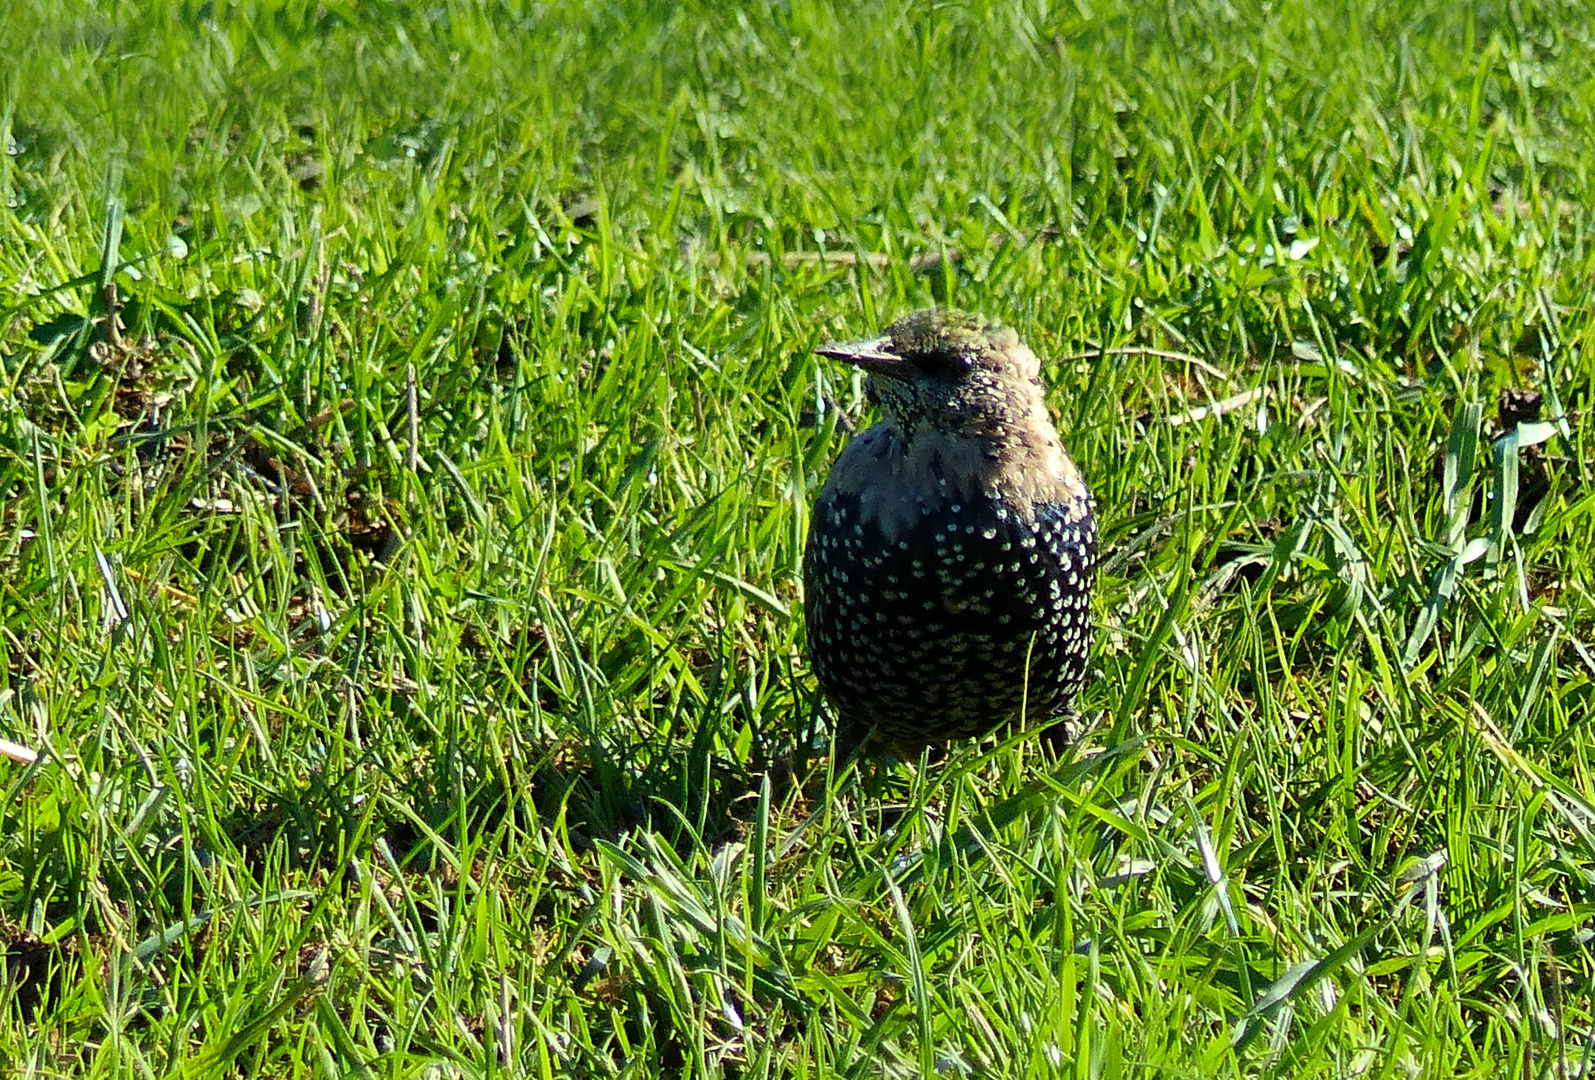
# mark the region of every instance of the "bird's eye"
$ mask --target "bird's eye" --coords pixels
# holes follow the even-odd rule
[[[930,374],[956,378],[969,371],[974,365],[974,356],[965,350],[939,350],[926,353],[917,358],[920,368]]]

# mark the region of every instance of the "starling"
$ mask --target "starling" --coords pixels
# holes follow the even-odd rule
[[[804,559],[805,614],[810,654],[820,685],[840,716],[838,748],[850,748],[871,735],[902,751],[985,734],[1017,720],[1048,721],[1065,713],[1084,680],[1091,633],[1089,601],[1096,556],[1096,532],[1091,495],[1059,438],[1044,401],[1039,360],[1010,329],[958,310],[931,309],[904,316],[873,341],[822,347],[818,354],[863,368],[868,398],[884,413],[880,422],[853,438],[836,461],[813,508]]]

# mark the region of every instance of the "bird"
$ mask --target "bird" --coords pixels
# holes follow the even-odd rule
[[[836,459],[811,509],[802,570],[807,646],[819,686],[837,714],[836,754],[849,756],[859,745],[884,745],[903,755],[1008,728],[1019,720],[1067,732],[1071,704],[1085,681],[1092,630],[1090,600],[1097,557],[1097,533],[1092,493],[1064,447],[1046,405],[1038,358],[1009,327],[957,309],[932,308],[904,315],[873,340],[821,346],[816,354],[864,370],[866,397],[882,414],[878,422],[853,437]]]

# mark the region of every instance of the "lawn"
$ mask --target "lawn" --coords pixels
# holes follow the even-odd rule
[[[25,1077],[1583,1076],[1595,1062],[1595,493],[1589,415],[1595,390],[1595,17],[1584,4],[1202,0],[1187,3],[583,3],[15,0],[0,15],[0,736],[40,751],[34,765],[0,763],[0,1072]],[[1104,550],[1081,741],[1059,757],[1032,731],[918,760],[833,771],[824,750],[831,721],[805,661],[798,575],[808,505],[852,428],[872,419],[857,376],[811,351],[936,302],[1003,318],[1039,353],[1061,431],[1096,493]]]

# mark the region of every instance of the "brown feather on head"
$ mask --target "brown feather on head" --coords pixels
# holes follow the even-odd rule
[[[980,494],[999,495],[1024,512],[1038,503],[1074,504],[1087,497],[1077,469],[1064,450],[1044,401],[1038,357],[1007,327],[977,315],[947,308],[931,308],[905,315],[889,326],[882,336],[856,343],[826,345],[818,354],[852,364],[868,372],[867,394],[886,413],[883,423],[859,438],[875,451],[900,443],[892,452],[850,452],[838,461],[834,482],[860,490],[888,531],[918,515],[924,492],[943,492],[950,500]],[[897,491],[917,493],[915,505],[898,505]]]

